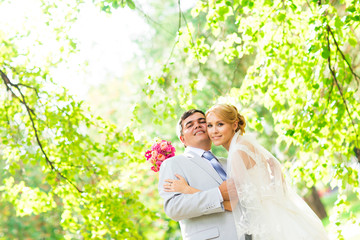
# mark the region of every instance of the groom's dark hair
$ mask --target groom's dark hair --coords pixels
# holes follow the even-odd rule
[[[205,116],[205,113],[202,111],[198,109],[191,109],[183,113],[178,122],[177,129],[177,133],[178,137],[182,136],[183,134],[183,128],[182,124],[185,119],[194,114],[198,112],[199,113],[200,113]]]

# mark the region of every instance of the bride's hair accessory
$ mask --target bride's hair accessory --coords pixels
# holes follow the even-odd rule
[[[145,152],[145,156],[147,161],[151,163],[152,167],[151,168],[154,172],[158,172],[163,161],[167,160],[166,159],[174,156],[176,151],[174,147],[172,146],[170,141],[163,140],[159,140],[154,143],[150,149]]]

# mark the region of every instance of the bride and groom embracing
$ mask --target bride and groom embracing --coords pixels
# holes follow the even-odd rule
[[[164,208],[167,215],[174,220],[179,221],[183,239],[198,240],[202,239],[247,240],[279,240],[313,240],[328,239],[325,231],[320,220],[304,201],[289,186],[284,179],[280,164],[276,158],[254,140],[244,134],[246,123],[244,117],[240,115],[235,106],[224,104],[218,104],[209,109],[206,113],[193,109],[186,112],[182,115],[178,124],[178,135],[185,148],[184,154],[167,159],[161,166],[159,180],[159,192],[164,201]],[[228,159],[216,158],[210,151],[212,142],[217,146],[222,145],[228,152]]]

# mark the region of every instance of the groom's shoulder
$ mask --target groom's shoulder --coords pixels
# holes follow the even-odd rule
[[[174,156],[166,160],[166,161],[171,162],[176,162],[181,160],[187,157],[183,154],[179,154],[179,155]]]
[[[169,158],[161,164],[160,170],[164,170],[166,168],[176,168],[180,167],[182,162],[186,157],[182,154],[181,154]]]
[[[166,165],[176,165],[180,163],[185,159],[187,158],[184,154],[180,154],[178,155],[177,155],[167,159],[163,164],[166,163]]]

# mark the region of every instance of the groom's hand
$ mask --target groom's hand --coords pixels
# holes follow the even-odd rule
[[[227,186],[227,182],[225,181],[223,181],[221,185],[220,184],[219,189],[223,198],[224,201],[226,201],[230,200]]]

